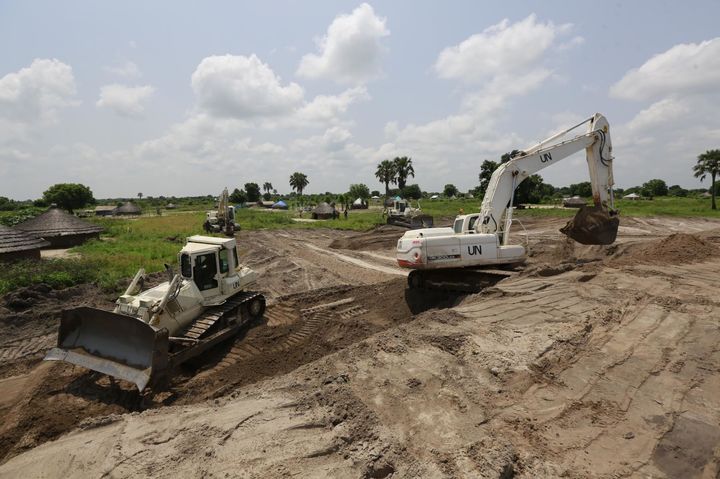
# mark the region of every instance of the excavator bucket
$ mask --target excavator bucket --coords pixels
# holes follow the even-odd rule
[[[157,330],[140,320],[132,317],[88,307],[81,307],[63,311],[58,336],[58,345],[47,353],[45,360],[61,360],[134,383],[141,392],[161,371],[167,370],[168,360],[168,335],[165,329]]]
[[[608,245],[613,243],[616,238],[619,225],[619,219],[617,215],[609,213],[607,209],[601,206],[594,206],[592,207],[582,207],[578,212],[573,219],[568,222],[565,227],[561,228],[560,232],[582,244],[591,245]]]

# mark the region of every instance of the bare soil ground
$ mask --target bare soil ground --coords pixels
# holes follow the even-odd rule
[[[530,258],[525,268],[481,293],[469,296],[406,291],[405,272],[394,267],[393,247],[402,232],[381,230],[373,234],[321,230],[241,233],[238,238],[248,263],[260,273],[259,287],[270,300],[265,320],[203,359],[180,370],[167,391],[141,397],[129,386],[69,365],[41,363],[42,352],[53,343],[60,310],[82,304],[110,308],[112,300],[89,284],[56,292],[39,285],[0,298],[0,458],[0,477],[280,477],[297,475],[308,477],[717,477],[720,472],[720,285],[720,223],[701,219],[622,219],[618,243],[607,248],[576,245],[556,232],[564,220],[527,219]]]

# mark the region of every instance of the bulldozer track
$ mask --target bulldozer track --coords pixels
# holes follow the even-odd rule
[[[259,292],[243,292],[229,299],[224,303],[218,306],[212,307],[207,310],[185,329],[180,335],[188,339],[199,339],[227,313],[233,310],[249,300],[261,295]]]
[[[277,344],[271,348],[262,350],[248,343],[242,342],[236,343],[218,364],[221,369],[262,354],[270,354],[286,352],[298,347],[318,331],[322,325],[336,319],[345,320],[368,313],[368,310],[361,306],[355,305],[337,311],[330,309],[336,306],[353,303],[354,298],[346,298],[346,299],[331,303],[316,306],[302,310],[300,317],[301,327],[284,338]],[[272,307],[267,316],[268,322],[280,319],[287,323],[287,319],[292,318],[294,322],[297,315],[290,312],[290,308]]]
[[[0,349],[0,363],[6,363],[12,361],[44,351],[54,346],[57,341],[57,333],[51,333],[51,334],[29,338],[5,346]]]

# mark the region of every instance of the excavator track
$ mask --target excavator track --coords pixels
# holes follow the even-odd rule
[[[264,312],[264,298],[261,292],[242,292],[226,300],[223,304],[209,308],[186,328],[181,332],[180,337],[190,340],[196,340],[206,335],[217,324],[223,325],[223,320],[227,314],[248,303],[255,298],[262,298]],[[242,320],[243,325],[253,319],[249,311],[243,311]]]
[[[461,268],[457,269],[419,270],[412,270],[408,276],[408,285],[410,289],[434,290],[452,292],[466,293],[471,294],[480,292],[485,289],[494,285],[500,281],[513,275],[512,271],[480,269],[466,269]]]

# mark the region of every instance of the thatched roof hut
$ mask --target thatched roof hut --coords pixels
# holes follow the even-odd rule
[[[56,248],[62,248],[75,246],[81,244],[87,240],[93,238],[98,238],[103,229],[102,227],[78,218],[59,208],[50,208],[49,210],[34,218],[25,221],[15,226],[15,228],[39,237],[49,242],[51,247]]]
[[[94,212],[96,216],[112,216],[117,208],[116,206],[101,205],[95,207]]]
[[[312,219],[328,219],[333,218],[337,214],[335,208],[327,203],[323,202],[313,209],[311,215]]]
[[[142,215],[142,209],[133,203],[129,201],[116,209],[114,215]]]
[[[50,243],[23,231],[11,228],[0,224],[0,262],[7,261],[13,261],[23,259],[40,259],[40,250],[50,245]]]

